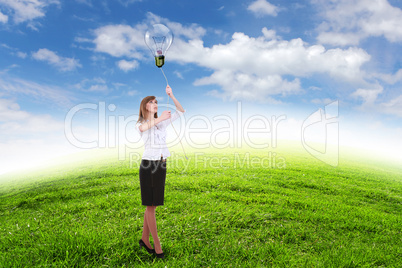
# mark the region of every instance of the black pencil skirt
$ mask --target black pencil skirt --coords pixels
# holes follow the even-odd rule
[[[159,160],[155,161],[142,159],[139,172],[141,195],[142,205],[147,206],[159,206],[164,205],[164,195],[166,175],[166,160]]]

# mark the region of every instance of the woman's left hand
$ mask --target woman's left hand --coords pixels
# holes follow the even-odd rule
[[[171,97],[173,96],[173,93],[171,87],[168,85],[167,84],[166,91],[167,95]]]

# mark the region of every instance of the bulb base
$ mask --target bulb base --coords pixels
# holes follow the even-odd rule
[[[161,68],[164,64],[164,62],[165,56],[161,55],[162,56],[155,56],[155,63],[158,68]]]

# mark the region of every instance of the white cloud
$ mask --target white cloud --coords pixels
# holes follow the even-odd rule
[[[314,104],[325,105],[326,105],[331,103],[335,101],[333,100],[332,100],[329,98],[319,99],[317,98],[310,101]]]
[[[10,50],[15,49],[13,48],[8,45],[4,43],[1,43],[0,46],[5,48],[8,49],[12,49]]]
[[[99,28],[94,31],[94,33],[96,36],[93,41],[95,44],[95,51],[99,52],[103,52],[115,57],[120,57],[125,56],[139,59],[143,58],[142,53],[138,52],[146,48],[144,40],[145,27],[141,25],[135,28],[127,25],[108,25]]]
[[[393,99],[388,102],[380,104],[380,109],[384,112],[388,114],[391,114],[396,115],[400,117],[402,117],[402,95],[399,96]]]
[[[322,15],[325,20],[318,29],[320,33],[318,37],[319,42],[326,44],[341,45],[356,45],[363,39],[372,36],[382,36],[391,42],[402,42],[402,15],[402,9],[393,6],[386,0],[340,0],[336,1],[318,0],[312,0],[318,7]]]
[[[47,49],[40,49],[36,52],[32,53],[33,58],[37,60],[48,62],[49,64],[54,66],[61,71],[71,71],[81,67],[83,66],[78,62],[80,61],[73,58],[60,57],[54,52]]]
[[[102,27],[95,30],[95,36],[96,51],[103,52],[115,57],[120,57],[124,56],[139,59],[148,59],[149,52],[144,43],[143,38],[148,25],[154,23],[162,23],[169,26],[175,34],[175,44],[169,50],[169,60],[185,63],[196,64],[213,72],[210,76],[200,78],[195,81],[195,85],[218,85],[222,88],[223,92],[213,91],[208,94],[228,99],[240,99],[274,101],[271,97],[302,93],[300,78],[318,74],[324,74],[341,81],[351,82],[357,84],[367,84],[364,79],[367,74],[360,68],[371,59],[367,52],[359,48],[337,49],[327,49],[321,45],[309,45],[299,38],[290,40],[283,40],[277,36],[275,31],[264,27],[261,36],[254,38],[240,32],[233,34],[231,42],[224,44],[218,44],[211,47],[205,47],[202,38],[207,30],[195,24],[184,26],[148,12],[146,23],[142,23],[133,27],[126,25],[111,25]],[[127,64],[121,60],[121,64]]]
[[[0,99],[0,120],[4,122],[5,120],[9,120],[9,119],[13,120],[18,119],[22,119],[26,117],[27,115],[27,113],[23,112],[18,112],[18,111],[20,108],[20,106],[16,103],[6,99]]]
[[[3,140],[7,137],[16,137],[27,134],[38,133],[46,133],[59,130],[59,131],[64,129],[64,124],[55,120],[49,115],[36,115],[20,110],[20,106],[16,103],[10,100],[6,99],[0,99],[0,131],[3,136],[4,134]]]
[[[315,45],[309,46],[300,39],[286,40],[278,40],[275,32],[264,28],[262,36],[256,38],[250,37],[242,33],[235,33],[229,43],[215,45],[211,47],[204,47],[202,40],[196,39],[186,42],[180,39],[176,40],[175,46],[173,46],[169,55],[169,59],[185,63],[194,63],[200,66],[205,67],[213,71],[211,76],[198,79],[194,84],[199,85],[207,85],[216,84],[221,86],[224,92],[220,94],[216,92],[210,94],[231,99],[271,100],[271,96],[297,94],[301,92],[300,77],[308,77],[314,74],[327,74],[338,80],[357,83],[364,83],[365,73],[360,69],[363,64],[370,60],[370,56],[363,50],[358,48],[339,49],[331,49],[327,50],[321,45]],[[294,78],[283,78],[283,76],[293,76]]]
[[[239,73],[223,70],[219,70],[209,77],[196,80],[194,84],[197,86],[202,85],[207,85],[216,84],[221,86],[224,92],[220,93],[215,91],[210,92],[209,94],[214,96],[232,100],[242,99],[245,100],[253,101],[257,100],[263,102],[276,102],[269,96],[276,95],[289,95],[301,92],[300,82],[297,78],[292,81],[288,81],[277,75],[271,75],[258,77],[257,75],[253,74]]]
[[[125,72],[136,69],[139,65],[138,61],[134,60],[133,61],[120,60],[117,64],[119,68]]]
[[[180,72],[176,70],[173,72],[178,78],[183,79],[184,79],[184,78],[181,72]]]
[[[378,95],[382,93],[383,91],[383,87],[379,85],[375,85],[377,86],[373,86],[373,88],[366,89],[360,88],[355,91],[351,96],[357,98],[361,98],[363,101],[363,106],[370,106],[374,104],[377,99]]]
[[[258,17],[262,17],[266,15],[275,16],[277,16],[277,14],[279,10],[279,8],[274,5],[273,5],[265,0],[256,0],[256,1],[250,4],[247,9],[251,11]]]
[[[140,93],[139,91],[135,90],[130,90],[132,91],[128,91],[127,94],[127,95],[131,97],[137,95],[141,94]]]
[[[165,24],[169,29],[171,29],[174,34],[175,38],[178,37],[183,37],[189,39],[198,39],[205,35],[206,34],[206,30],[202,27],[197,24],[194,23],[188,26],[183,26],[182,24],[175,22],[173,22],[165,18],[163,18],[154,14],[150,12],[147,13],[147,18],[146,25],[150,25],[154,24],[159,23]]]
[[[17,78],[11,78],[7,76],[0,76],[0,88],[4,95],[5,96],[9,95],[16,96],[17,94],[21,94],[29,97],[41,102],[45,102],[51,104],[64,107],[68,107],[71,103],[71,93],[60,88],[47,85],[40,84],[30,81]]]
[[[18,57],[23,58],[23,59],[27,57],[27,54],[23,52],[20,52],[18,48],[15,48],[3,43],[1,44],[0,45],[0,46],[5,48],[11,51],[11,55],[16,55]]]
[[[1,12],[0,13],[0,22],[3,23],[7,23],[8,21],[8,16],[4,14]]]
[[[39,31],[39,27],[43,26],[42,25],[41,23],[35,21],[31,21],[27,23],[27,27],[33,30],[34,31]]]
[[[118,88],[122,87],[126,87],[127,85],[123,83],[113,83],[113,86],[118,89]]]
[[[276,32],[275,30],[268,30],[265,26],[262,30],[262,32],[265,38],[268,39],[277,39]]]
[[[0,0],[0,6],[3,6],[9,13],[13,18],[14,22],[18,24],[26,21],[30,21],[45,16],[45,10],[48,6],[53,4],[60,5],[60,0]]]
[[[95,45],[95,51],[106,53],[115,57],[128,57],[138,59],[148,58],[150,54],[149,50],[146,46],[144,40],[144,35],[149,25],[158,23],[162,23],[169,27],[173,31],[175,38],[183,37],[187,39],[197,39],[205,35],[206,30],[196,24],[192,24],[187,27],[184,26],[179,23],[173,22],[149,12],[145,22],[138,24],[134,27],[127,25],[109,25],[98,28],[94,32],[95,38],[93,42]],[[78,42],[86,41],[86,39],[80,38],[76,38],[77,43]]]
[[[123,6],[127,7],[131,4],[138,2],[140,2],[143,0],[118,0],[120,4],[121,3]]]
[[[337,46],[358,45],[362,36],[361,32],[357,33],[347,33],[327,32],[323,32],[319,34],[318,38],[317,38],[320,43],[325,44],[330,44],[336,46]]]
[[[88,90],[88,91],[93,92],[106,92],[108,90],[108,86],[106,85],[96,84],[98,85],[91,85]]]
[[[355,81],[361,81],[363,74],[359,68],[371,58],[364,50],[358,48],[340,49],[332,49],[326,50],[323,46],[319,45],[308,46],[299,38],[288,41],[284,40],[271,40],[267,39],[263,36],[256,38],[250,37],[242,33],[234,33],[230,43],[215,45],[212,48],[204,47],[202,40],[192,40],[185,42],[178,40],[172,50],[169,57],[180,62],[194,62],[202,66],[217,70],[224,70],[241,71],[247,73],[253,73],[260,76],[272,74],[283,75],[308,76],[314,73],[327,73],[334,77]]]
[[[25,59],[27,57],[27,53],[21,52],[17,52],[16,55],[20,58]]]
[[[105,92],[109,90],[108,83],[103,79],[99,77],[95,78],[82,80],[82,81],[74,86],[76,88],[80,90],[84,91],[95,92],[93,91],[101,92]]]
[[[385,95],[385,93],[391,93],[385,91],[381,85],[374,85],[370,88],[360,88],[350,95],[353,97],[362,100],[362,105],[358,108],[365,112],[394,115],[402,118],[402,95],[397,96],[391,99],[386,101],[382,100],[378,97],[382,94]]]
[[[402,81],[402,69],[400,69],[394,74],[374,74],[374,76],[384,81],[389,84],[396,84],[398,82]]]
[[[93,7],[92,1],[90,0],[74,0],[77,2],[81,4],[84,4],[90,7]]]
[[[310,86],[309,89],[315,91],[321,91],[322,89],[322,88],[314,86]]]
[[[81,37],[75,37],[75,41],[80,43],[87,42],[92,42],[92,39]]]

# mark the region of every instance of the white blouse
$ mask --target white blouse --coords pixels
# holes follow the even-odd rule
[[[140,131],[139,127],[143,124],[149,121],[149,120],[142,123],[137,123],[135,127],[140,134],[144,143],[145,148],[143,154],[142,159],[149,160],[160,160],[162,156],[164,160],[171,155],[167,147],[166,142],[166,129],[169,124],[181,116],[184,113],[176,110],[176,112],[172,115],[170,119],[165,120],[157,124],[151,128],[143,132]]]

